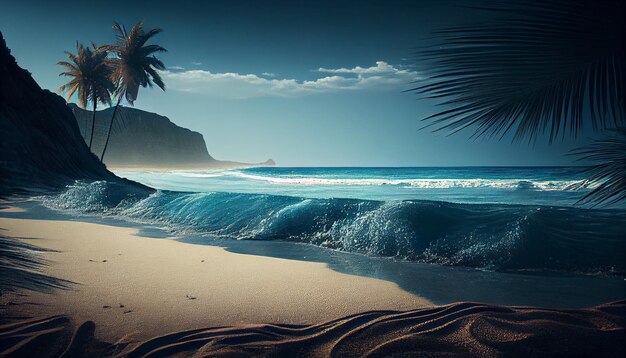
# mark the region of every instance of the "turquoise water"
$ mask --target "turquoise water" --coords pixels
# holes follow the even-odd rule
[[[104,216],[142,223],[158,224],[178,237],[194,236],[197,242],[219,240],[255,241],[260,242],[278,241],[310,244],[327,249],[414,262],[512,272],[558,272],[611,275],[625,275],[626,269],[625,210],[618,208],[600,210],[581,207],[575,203],[585,193],[569,188],[584,177],[577,168],[253,168],[241,170],[223,170],[156,172],[130,172],[118,174],[160,190],[150,194],[118,184],[103,182],[77,182],[62,193],[44,198],[45,206],[81,215]]]
[[[450,168],[298,168],[260,167],[238,170],[218,170],[155,172],[119,172],[118,175],[161,189],[176,191],[205,192],[223,192],[282,195],[312,198],[347,198],[373,200],[427,200],[466,203],[532,204],[558,206],[573,206],[585,191],[571,191],[570,186],[585,179],[580,168],[556,167],[472,167]]]
[[[408,291],[440,304],[463,300],[513,305],[533,305],[555,307],[584,307],[625,298],[626,292],[626,209],[620,207],[592,209],[575,204],[586,191],[574,191],[570,187],[585,178],[578,168],[254,168],[250,169],[158,172],[129,172],[117,174],[153,187],[154,191],[120,182],[78,181],[54,194],[33,198],[21,203],[26,212],[1,212],[0,216],[28,219],[77,220],[136,227],[141,235],[161,239],[174,239],[188,243],[219,246],[233,252],[323,263],[333,270],[392,281]]]

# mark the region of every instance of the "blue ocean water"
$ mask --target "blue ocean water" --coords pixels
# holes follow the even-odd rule
[[[116,174],[145,184],[159,190],[149,196],[124,186],[105,182],[77,182],[62,193],[44,198],[45,206],[84,215],[103,215],[138,222],[159,224],[175,235],[220,240],[286,241],[310,244],[329,249],[417,262],[515,272],[559,272],[618,275],[626,274],[626,241],[624,237],[626,214],[625,208],[591,209],[576,204],[585,192],[572,190],[570,186],[585,179],[579,168],[280,168],[262,167],[249,169],[155,172],[120,172]]]
[[[470,167],[432,168],[427,167],[373,168],[320,168],[259,167],[236,170],[214,170],[155,172],[119,172],[120,175],[156,188],[175,191],[204,192],[222,192],[283,195],[312,198],[347,198],[371,200],[427,200],[467,203],[531,204],[558,206],[573,206],[581,197],[581,192],[568,189],[571,185],[580,182],[585,177],[580,168],[562,167]]]

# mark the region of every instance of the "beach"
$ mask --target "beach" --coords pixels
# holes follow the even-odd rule
[[[57,288],[47,292],[21,291],[3,293],[3,305],[12,302],[5,314],[36,317],[57,314],[68,315],[74,322],[95,321],[97,338],[108,341],[116,341],[128,335],[142,339],[181,330],[187,330],[201,327],[269,322],[274,323],[305,324],[319,323],[351,314],[371,310],[408,310],[432,305],[429,301],[407,292],[390,282],[340,273],[327,268],[326,264],[230,253],[219,247],[181,243],[170,239],[142,237],[137,235],[137,229],[73,221],[0,218],[0,226],[7,237],[19,237],[21,241],[50,251],[40,253],[47,262],[42,270],[45,275],[67,281],[67,288]]]
[[[389,281],[337,272],[321,263],[233,253],[216,246],[188,244],[168,238],[147,236],[136,227],[117,226],[63,219],[31,219],[0,217],[4,236],[28,246],[34,256],[44,260],[37,271],[55,283],[44,289],[15,289],[1,295],[0,356],[113,356],[118,357],[151,356],[194,356],[201,354],[216,356],[304,356],[317,357],[338,356],[439,355],[443,353],[454,356],[562,356],[598,354],[618,357],[626,351],[623,342],[626,306],[623,301],[582,309],[559,309],[503,306],[469,302],[435,305],[428,300],[406,291]],[[4,204],[3,213],[24,213],[28,210]]]
[[[58,2],[7,2],[0,16],[0,358],[169,357],[626,357],[626,128],[624,100],[626,2],[511,1],[476,4],[468,0],[405,2],[268,2],[260,10],[245,2],[84,2],[70,0]]]

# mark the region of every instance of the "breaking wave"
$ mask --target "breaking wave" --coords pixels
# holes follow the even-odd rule
[[[461,188],[476,188],[525,189],[552,190],[566,190],[581,181],[577,180],[560,180],[532,181],[524,179],[484,179],[480,178],[474,179],[399,179],[377,178],[327,178],[295,176],[291,177],[286,177],[268,176],[249,174],[235,171],[221,175],[230,175],[246,179],[263,181],[276,184],[299,185],[340,185],[353,186],[355,185],[366,186],[392,185],[428,189]]]
[[[458,204],[435,201],[379,201],[355,199],[320,199],[258,194],[241,194],[217,192],[193,193],[157,191],[148,196],[120,184],[99,182],[77,182],[62,193],[43,199],[46,206],[79,214],[102,214],[127,220],[159,224],[177,234],[191,234],[220,239],[255,240],[280,240],[310,244],[337,250],[420,262],[511,271],[559,271],[583,273],[624,274],[626,270],[626,240],[622,239],[626,218],[624,210],[593,210],[577,208],[490,204]]]

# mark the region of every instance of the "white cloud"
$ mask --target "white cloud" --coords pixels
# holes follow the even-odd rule
[[[396,68],[383,61],[378,61],[375,66],[365,68],[358,66],[350,69],[346,68],[333,69],[319,68],[313,72],[326,73],[330,75],[310,80],[285,79],[269,78],[269,73],[264,73],[260,76],[255,74],[241,74],[233,72],[223,73],[213,73],[206,70],[168,71],[160,71],[170,89],[224,98],[240,99],[266,96],[293,97],[311,94],[345,91],[368,90],[401,90],[406,89],[409,83],[418,79],[417,72]]]
[[[269,77],[276,77],[276,73],[270,72],[264,72],[263,71],[262,76]]]
[[[342,74],[368,75],[375,74],[396,74],[404,71],[395,68],[384,61],[377,61],[375,66],[365,68],[358,66],[350,69],[346,68],[333,69],[321,68],[317,69],[317,72],[327,73]]]
[[[202,65],[202,62],[194,62],[196,61],[190,63],[195,66],[199,66]]]
[[[183,70],[186,68],[179,66],[171,66],[166,68],[169,70]]]

